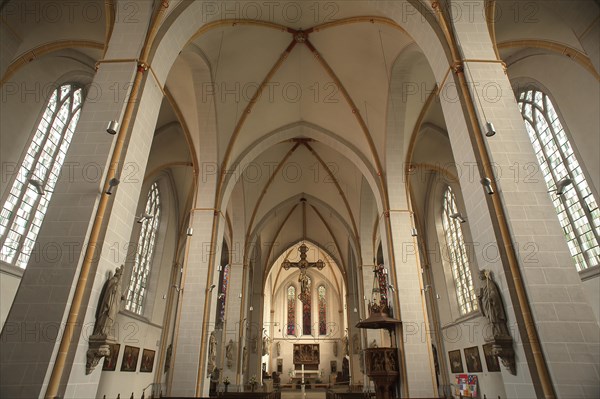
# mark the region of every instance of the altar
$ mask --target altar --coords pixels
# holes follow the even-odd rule
[[[306,385],[314,384],[319,377],[319,370],[295,370],[295,376],[291,377],[290,382],[294,387],[300,384],[304,381]]]
[[[319,368],[320,360],[320,349],[319,344],[294,344],[294,358],[295,373],[291,380],[292,387],[311,389],[317,382],[318,379],[321,385]]]

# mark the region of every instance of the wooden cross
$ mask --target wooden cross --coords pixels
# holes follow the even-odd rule
[[[321,259],[315,262],[311,262],[307,261],[307,257],[308,247],[303,243],[298,249],[300,253],[300,261],[296,262],[291,262],[286,259],[283,261],[282,266],[285,270],[289,270],[290,268],[295,267],[300,270],[300,275],[298,280],[301,284],[301,292],[299,298],[303,303],[309,299],[310,290],[309,284],[309,280],[306,272],[308,268],[313,267],[319,270],[323,269],[325,265]]]

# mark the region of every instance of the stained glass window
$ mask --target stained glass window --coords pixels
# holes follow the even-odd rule
[[[287,292],[287,306],[288,310],[287,329],[287,335],[295,336],[296,334],[296,291],[294,286],[289,286]]]
[[[225,318],[226,307],[226,301],[227,291],[230,273],[230,265],[225,265],[221,271],[222,275],[222,283],[219,291],[218,302],[218,319],[216,323],[217,327],[222,326]]]
[[[599,240],[600,228],[600,211],[596,200],[588,184],[555,108],[550,98],[544,93],[535,89],[520,92],[518,102],[530,140],[532,144],[546,184],[551,194],[552,201],[568,245],[572,257],[578,271],[600,264],[600,253]],[[568,179],[572,182],[564,188],[562,195],[556,194],[557,184]]]
[[[319,322],[319,335],[327,335],[327,326],[326,313],[327,309],[326,296],[326,288],[322,285],[318,286],[318,290]]]
[[[160,196],[157,182],[152,184],[148,194],[145,209],[145,214],[146,218],[142,221],[137,247],[136,255],[130,282],[128,289],[125,308],[135,313],[139,314],[143,313],[144,300],[146,296],[148,287],[148,280],[156,242],[160,216]]]
[[[310,277],[306,276],[308,280],[307,289],[307,294],[305,299],[302,305],[302,335],[312,335],[312,323],[311,310],[312,312],[311,303],[311,297],[312,299],[311,290],[311,281]]]
[[[29,260],[68,150],[79,118],[83,99],[82,89],[72,84],[65,84],[52,92],[38,126],[0,213],[0,260],[25,269]]]
[[[383,309],[384,306],[389,306],[388,299],[388,287],[387,270],[383,264],[379,264],[376,268],[377,273],[375,275],[378,281],[378,286],[380,298],[380,305]]]
[[[445,235],[446,243],[453,276],[460,314],[464,315],[477,309],[477,302],[465,244],[460,221],[449,216],[458,214],[458,209],[456,205],[455,196],[450,187],[448,186],[444,193],[443,202],[442,222]]]

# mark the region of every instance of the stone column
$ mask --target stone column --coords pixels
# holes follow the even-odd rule
[[[90,274],[90,280],[94,281],[87,308],[83,308],[81,312],[85,312],[83,333],[78,342],[71,373],[67,382],[65,397],[77,398],[94,397],[102,370],[98,370],[89,376],[85,375],[86,359],[86,353],[88,349],[88,331],[87,326],[93,326],[100,293],[106,280],[108,271],[114,271],[115,267],[125,262],[126,254],[131,238],[132,229],[135,222],[135,213],[139,199],[148,157],[150,150],[158,114],[162,100],[162,92],[154,80],[146,74],[143,86],[143,93],[139,99],[139,107],[136,120],[131,127],[132,131],[127,151],[122,158],[119,177],[121,182],[114,190],[110,212],[102,245],[95,274]],[[128,69],[137,68],[137,65],[130,65]],[[123,288],[126,289],[128,282],[126,281]],[[111,81],[114,76],[110,74]]]
[[[405,359],[407,381],[401,381],[401,386],[408,383],[408,392],[411,397],[432,397],[436,391],[435,386],[435,372],[430,351],[431,346],[428,323],[426,319],[425,299],[422,292],[421,269],[418,259],[416,241],[411,235],[412,222],[410,213],[405,209],[392,209],[389,213],[389,221],[391,230],[392,242],[390,249],[394,253],[396,281],[391,283],[396,287],[396,292],[390,292],[390,296],[397,295],[399,301],[400,309],[395,308],[394,317],[402,321],[404,352],[399,354]]]
[[[216,309],[216,302],[217,291],[216,287],[211,291],[211,286],[218,283],[215,271],[215,265],[220,256],[221,245],[215,245],[215,242],[222,242],[222,230],[223,222],[221,214],[210,208],[199,207],[193,210],[192,220],[190,225],[193,229],[193,235],[188,242],[188,253],[184,263],[184,275],[182,283],[183,291],[181,295],[180,304],[173,355],[173,375],[170,390],[170,396],[208,396],[209,384],[209,377],[207,368],[208,340],[211,332],[214,328],[214,316]]]
[[[234,343],[233,357],[231,369],[227,365],[227,358],[224,359],[224,377],[228,376],[231,383],[235,384],[237,371],[241,369],[237,361],[238,357],[238,353],[241,353],[243,346],[239,336],[240,328],[243,312],[242,313],[243,304],[241,296],[243,279],[243,256],[245,231],[244,230],[244,211],[243,206],[231,207],[232,211],[230,216],[232,224],[232,236],[230,252],[230,264],[228,290],[227,294],[224,330],[224,345],[228,344],[231,339]]]

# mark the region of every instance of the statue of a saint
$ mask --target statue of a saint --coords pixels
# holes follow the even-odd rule
[[[343,355],[344,356],[349,356],[349,341],[347,333],[342,339]]]
[[[120,309],[120,303],[124,298],[121,288],[123,273],[123,265],[116,268],[116,270],[114,275],[108,279],[103,288],[100,297],[99,304],[96,311],[96,321],[93,332],[93,336],[100,336],[107,337],[111,336],[111,330],[116,318],[116,316]]]
[[[252,353],[257,353],[258,344],[257,341],[257,337],[255,336],[253,337],[252,337],[250,341],[251,349]]]
[[[492,326],[493,338],[504,337],[510,337],[507,326],[507,321],[503,303],[498,286],[492,279],[491,271],[485,270],[480,270],[479,275],[481,282],[481,286],[478,298],[479,307],[484,316],[488,319]]]
[[[276,350],[278,358],[280,355],[281,357],[281,342],[278,341],[276,344]]]
[[[270,353],[270,339],[269,337],[265,335],[262,340],[262,354],[263,356],[271,354]]]
[[[234,343],[232,339],[231,338],[226,347],[226,351],[227,367],[231,369],[232,365],[233,365],[234,347]]]
[[[353,343],[352,341],[353,347],[353,353],[359,353],[361,350],[359,338],[358,334],[355,333],[353,336]]]
[[[215,367],[214,367],[212,371],[209,375],[212,382],[218,382],[220,376],[220,372],[219,368]]]
[[[215,331],[212,331],[209,338],[208,359],[207,369],[208,373],[207,377],[208,376],[210,376],[216,366],[216,351],[217,341],[215,333]]]
[[[310,295],[310,281],[305,271],[301,269],[298,279],[298,281],[300,284],[301,297],[306,297],[304,296]]]
[[[171,364],[172,352],[173,348],[172,344],[170,344],[167,349],[165,358],[165,362],[164,366],[163,373],[166,373],[170,368]]]
[[[361,350],[359,352],[359,368],[362,374],[363,373],[365,372],[365,356],[364,358],[365,351]]]

